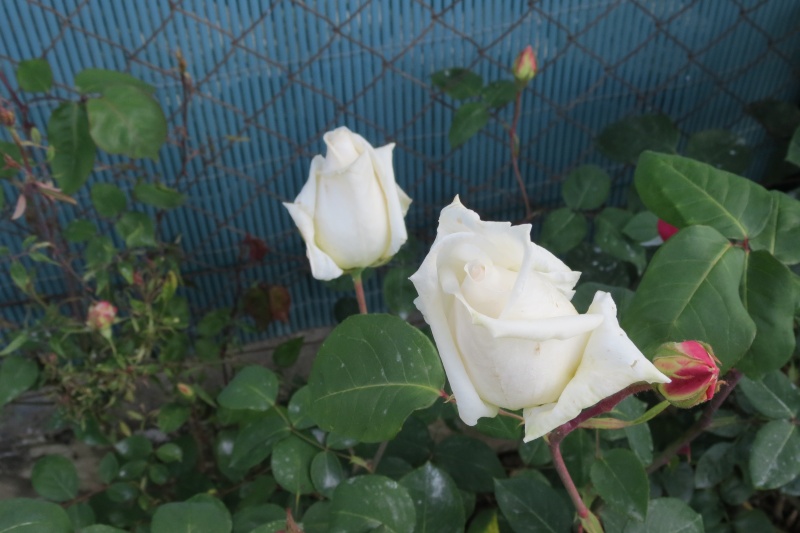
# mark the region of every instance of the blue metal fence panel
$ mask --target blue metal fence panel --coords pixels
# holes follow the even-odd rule
[[[265,240],[274,251],[262,265],[245,270],[244,279],[287,284],[294,298],[290,326],[272,325],[272,335],[331,323],[331,306],[339,295],[309,277],[301,239],[280,202],[292,200],[306,180],[310,159],[323,149],[322,134],[344,124],[377,145],[396,141],[395,166],[398,181],[415,201],[406,221],[414,234],[430,238],[440,209],[459,193],[465,203],[492,219],[517,219],[523,213],[508,157],[507,136],[496,121],[462,147],[453,150],[446,139],[455,104],[430,86],[430,73],[450,66],[468,66],[488,80],[505,76],[516,54],[529,42],[536,49],[541,71],[525,94],[520,130],[522,167],[528,190],[536,204],[556,204],[562,178],[577,165],[596,162],[615,173],[614,201],[621,201],[631,170],[611,163],[593,151],[593,137],[605,126],[629,114],[660,111],[669,114],[686,134],[708,128],[729,128],[755,147],[763,141],[762,129],[742,112],[746,103],[765,98],[794,99],[798,94],[800,4],[795,0],[575,0],[503,1],[283,0],[5,0],[0,3],[0,68],[13,81],[17,61],[44,56],[53,66],[59,97],[75,97],[70,89],[75,74],[87,66],[123,70],[157,87],[156,95],[174,127],[181,126],[181,84],[176,70],[175,51],[182,50],[195,86],[186,124],[192,150],[203,154],[188,162],[186,176],[180,178],[181,156],[176,141],[163,148],[158,162],[140,161],[141,169],[188,194],[188,205],[166,215],[161,226],[167,239],[180,235],[188,257],[186,268],[196,287],[188,293],[193,304],[205,309],[231,303],[232,276],[242,238],[249,233]],[[101,154],[90,183],[115,181],[128,192],[135,183],[135,176],[115,177],[112,166],[124,159]],[[8,276],[0,276],[0,297],[6,317],[21,320],[26,311]],[[0,244],[15,247],[25,229],[8,221],[8,207],[0,224]],[[61,210],[62,223],[91,213],[87,186],[78,193],[79,207]],[[31,104],[32,119],[43,132],[52,102],[43,100]],[[64,290],[54,268],[40,274],[41,289],[51,294]],[[367,288],[374,305],[379,305],[379,278],[371,278]],[[14,200],[16,193],[5,183],[6,198]],[[757,177],[764,158],[749,169]],[[111,232],[109,221],[100,224]]]

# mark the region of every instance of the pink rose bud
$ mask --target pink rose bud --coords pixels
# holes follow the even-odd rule
[[[531,45],[528,45],[517,57],[513,66],[513,72],[515,77],[520,83],[527,84],[537,74],[537,64],[536,57]]]
[[[660,236],[665,242],[679,231],[679,228],[676,227],[660,219],[659,218],[657,225],[657,230]]]
[[[690,408],[711,399],[718,389],[719,362],[708,344],[697,341],[685,341],[680,343],[664,343],[657,351],[653,360],[655,367],[671,379],[670,383],[657,385],[658,391],[675,406],[682,408]]]
[[[89,327],[96,330],[107,330],[113,323],[117,313],[117,308],[107,301],[101,301],[92,305],[89,309],[86,322]]]

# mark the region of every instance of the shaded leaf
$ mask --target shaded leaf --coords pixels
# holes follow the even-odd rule
[[[4,405],[16,398],[35,384],[39,376],[39,368],[35,361],[21,356],[11,356],[3,359],[0,368],[0,406]],[[9,353],[15,350],[13,341],[4,349]],[[21,340],[20,345],[26,340],[26,336],[19,336],[14,340]]]
[[[260,366],[249,366],[240,370],[233,379],[220,393],[217,400],[220,406],[230,409],[251,409],[259,411],[266,411],[275,405],[278,389],[278,380],[276,375],[268,369]]]
[[[737,174],[743,173],[749,166],[752,160],[752,152],[746,144],[744,139],[726,130],[708,130],[694,133],[689,139],[686,150],[686,156],[708,164],[720,169]]]
[[[630,451],[623,449],[614,449],[606,452],[592,464],[590,474],[592,482],[599,495],[610,505],[615,507],[636,520],[643,521],[647,515],[650,487],[646,472],[638,458]]]
[[[466,519],[461,495],[455,483],[446,472],[434,466],[430,462],[426,464],[403,477],[400,482],[408,491],[414,504],[416,512],[416,527],[413,531],[445,533],[463,533]]]
[[[17,70],[17,80],[21,89],[27,92],[46,92],[51,89],[53,82],[53,72],[48,62],[44,59],[32,59],[30,60],[24,60],[19,62]]]
[[[583,165],[571,171],[565,180],[562,187],[562,195],[567,206],[577,210],[590,210],[598,208],[608,199],[611,185],[611,179],[606,171],[595,165]]]
[[[772,489],[780,487],[790,482],[800,474],[800,463],[797,459],[800,455],[800,435],[796,426],[788,420],[774,420],[759,428],[750,451],[749,472],[754,486],[759,489]]]
[[[548,214],[543,223],[540,239],[540,244],[556,254],[563,254],[577,246],[583,240],[587,233],[588,229],[588,224],[584,215],[574,211],[568,207],[557,209]]]
[[[331,500],[330,515],[330,533],[364,533],[370,531],[401,533],[413,531],[416,521],[416,514],[413,502],[407,490],[400,484],[383,476],[366,475],[349,479],[338,485]]]
[[[59,502],[70,500],[77,495],[79,482],[76,468],[70,460],[60,455],[49,455],[39,459],[34,465],[31,475],[31,480],[34,490],[42,497]]]
[[[453,148],[460,146],[481,130],[487,124],[489,117],[488,109],[483,103],[477,102],[465,104],[458,108],[454,115],[448,137],[450,143]]]
[[[480,94],[483,83],[482,78],[477,74],[462,68],[451,68],[435,72],[431,76],[432,83],[451,97],[458,100],[465,99]]]
[[[623,163],[635,163],[640,154],[646,150],[669,153],[674,153],[680,138],[680,133],[669,117],[662,114],[654,114],[629,117],[612,124],[604,129],[597,137],[596,144],[601,153],[614,160]]]
[[[537,533],[541,532],[556,533],[565,533],[571,531],[573,512],[568,506],[566,501],[556,491],[540,481],[526,476],[522,476],[514,478],[495,481],[495,494],[500,508],[516,533]]]
[[[55,149],[55,155],[50,162],[53,175],[63,193],[69,195],[78,191],[84,184],[93,170],[95,158],[96,147],[89,133],[89,126],[87,113],[84,105],[74,102],[67,102],[62,104],[53,111],[48,122],[48,141]]]

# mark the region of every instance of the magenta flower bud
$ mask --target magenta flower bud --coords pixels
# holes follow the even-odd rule
[[[91,329],[102,331],[110,328],[113,323],[117,313],[117,308],[107,301],[101,301],[92,305],[89,309],[86,323]]]
[[[537,62],[536,57],[531,45],[528,45],[517,57],[513,66],[513,72],[516,80],[526,85],[537,73]]]
[[[679,231],[679,228],[676,227],[660,219],[659,219],[657,223],[657,229],[658,233],[665,242]]]
[[[671,379],[670,383],[656,385],[658,391],[675,406],[682,408],[690,408],[711,399],[718,389],[719,361],[714,355],[712,349],[708,344],[697,341],[685,341],[680,343],[666,343],[659,347],[653,360],[655,367]]]

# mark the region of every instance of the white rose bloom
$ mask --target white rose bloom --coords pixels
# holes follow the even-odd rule
[[[329,280],[341,276],[345,271],[379,265],[387,262],[399,249],[407,239],[404,217],[412,200],[396,185],[392,162],[393,143],[375,149],[363,138],[343,126],[325,134],[323,138],[327,146],[327,156],[316,155],[312,161],[308,180],[293,203],[284,203],[306,243],[313,276],[321,280]]]
[[[419,295],[415,302],[431,328],[462,419],[467,425],[475,425],[480,417],[494,417],[500,408],[523,409],[526,442],[539,437],[574,418],[584,409],[636,382],[663,383],[670,382],[639,351],[618,324],[615,305],[610,294],[598,291],[586,315],[578,314],[570,302],[580,273],[572,271],[551,253],[530,241],[530,225],[511,226],[509,222],[484,222],[472,211],[464,207],[457,198],[441,212],[437,237],[421,267],[411,278]]]

